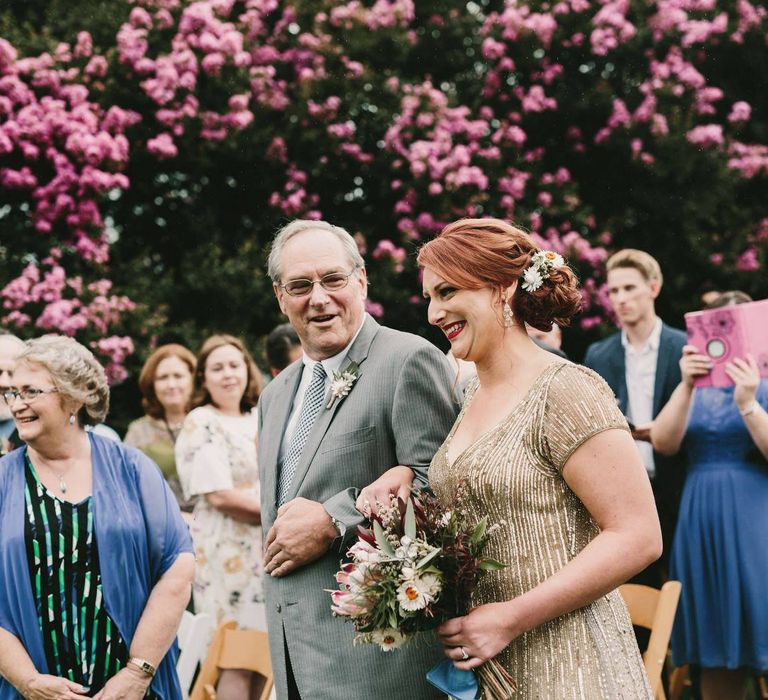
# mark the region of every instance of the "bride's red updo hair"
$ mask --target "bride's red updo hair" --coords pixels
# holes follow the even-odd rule
[[[482,219],[461,219],[446,226],[438,236],[420,249],[417,259],[420,268],[428,267],[453,286],[462,289],[492,288],[500,292],[519,279],[532,263],[532,256],[539,251],[532,238],[522,230],[500,219],[486,218]],[[582,300],[575,273],[565,264],[550,270],[548,277],[535,292],[525,291],[519,284],[510,303],[517,322],[524,322],[540,330],[549,331],[553,322],[561,326],[569,325],[573,316],[581,310]]]

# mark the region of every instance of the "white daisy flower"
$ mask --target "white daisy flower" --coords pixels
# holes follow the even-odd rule
[[[521,285],[522,289],[529,292],[534,292],[543,285],[543,279],[540,273],[536,267],[532,265],[523,273],[523,281]]]
[[[420,610],[425,608],[429,603],[433,602],[440,589],[440,583],[436,576],[428,573],[421,577],[415,577],[402,583],[398,589],[397,595],[401,610],[407,612]]]
[[[371,634],[371,638],[374,643],[378,644],[383,651],[391,651],[403,645],[407,638],[399,631],[393,628],[388,628],[381,630],[374,630]]]
[[[427,597],[424,592],[420,590],[413,580],[404,583],[398,589],[397,596],[401,610],[408,612],[424,609],[428,603]]]
[[[541,254],[546,262],[550,267],[555,268],[559,267],[565,264],[562,256],[552,251],[542,251]]]

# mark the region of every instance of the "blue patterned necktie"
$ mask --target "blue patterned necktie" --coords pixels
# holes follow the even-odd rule
[[[278,506],[283,505],[285,501],[296,471],[298,463],[310,432],[324,401],[326,373],[321,363],[317,362],[314,367],[311,382],[305,393],[302,407],[298,422],[280,471],[280,477],[278,487]]]

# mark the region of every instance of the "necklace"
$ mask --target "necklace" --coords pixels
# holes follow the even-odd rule
[[[183,422],[179,424],[172,428],[170,424],[167,419],[163,416],[163,421],[165,425],[167,431],[171,439],[172,443],[175,444],[181,429]]]
[[[67,485],[64,479],[64,475],[63,473],[58,475],[59,477],[59,488],[62,493],[62,494],[66,494],[68,489]]]
[[[66,494],[68,490],[68,487],[64,477],[69,471],[70,467],[67,467],[64,471],[58,472],[50,467],[51,466],[46,465],[48,469],[54,473],[58,477],[59,483],[59,489],[62,494]]]
[[[58,478],[59,484],[59,489],[62,494],[66,494],[68,490],[68,486],[65,480],[65,476],[70,471],[71,465],[61,472],[59,472],[43,462],[41,459],[41,463]]]

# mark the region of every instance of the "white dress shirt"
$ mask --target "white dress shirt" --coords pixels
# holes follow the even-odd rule
[[[662,322],[658,317],[654,328],[642,348],[635,348],[629,341],[625,331],[622,331],[621,339],[625,353],[625,377],[628,395],[627,418],[637,426],[648,424],[653,420],[653,405],[655,381]],[[645,441],[635,441],[639,450],[649,476],[652,480],[656,474],[652,445]]]
[[[304,365],[301,380],[295,395],[278,456],[278,462],[281,466],[296,429],[303,405],[305,394],[311,382],[314,368],[317,361],[311,359],[306,354],[302,357]],[[362,329],[365,319],[364,315],[363,322],[348,345],[339,353],[329,358],[320,361],[326,373],[324,393],[327,393],[334,372],[339,372],[344,368],[349,350]],[[321,410],[325,410],[324,406]]]

